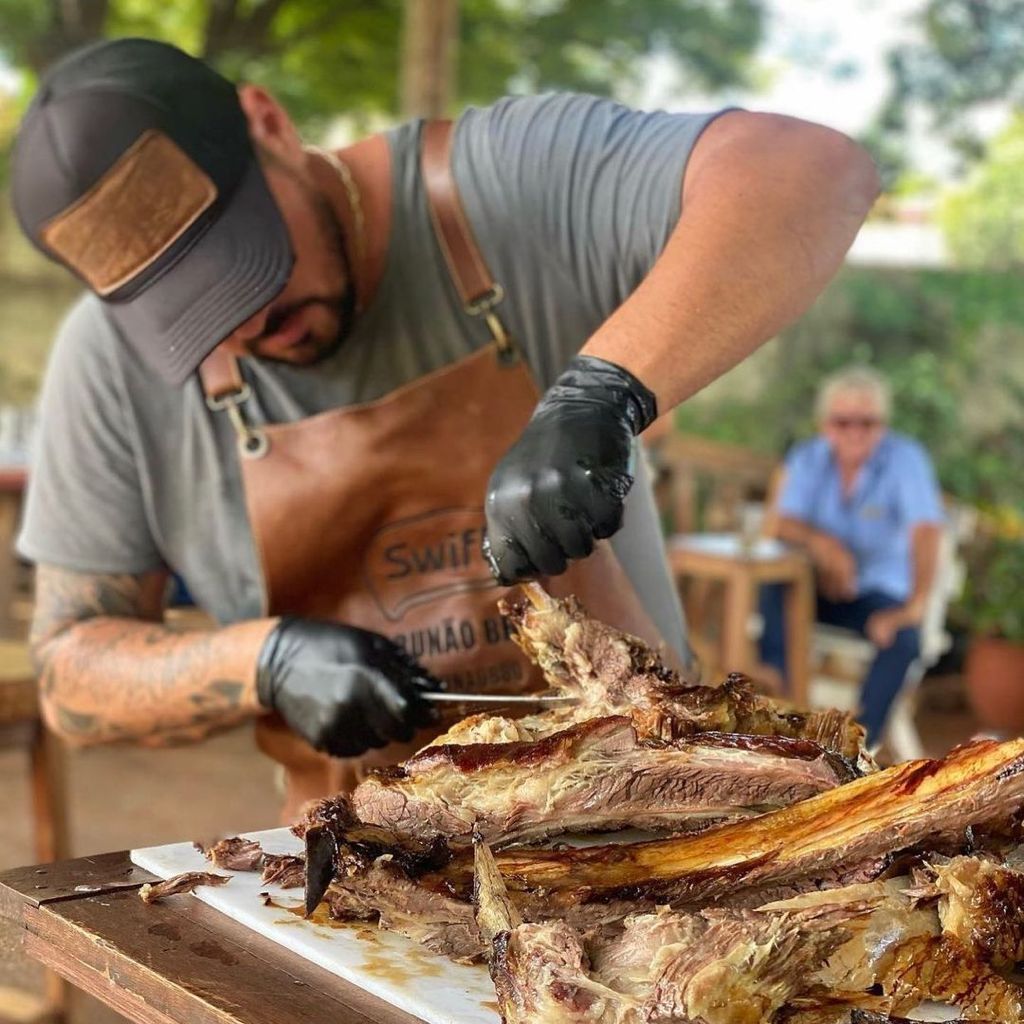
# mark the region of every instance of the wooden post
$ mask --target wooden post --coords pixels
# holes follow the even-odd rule
[[[406,0],[404,24],[401,81],[401,110],[404,117],[439,118],[448,113],[454,92],[458,23],[458,0]]]

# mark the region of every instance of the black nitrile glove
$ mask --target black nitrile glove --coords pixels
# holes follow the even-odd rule
[[[286,616],[269,634],[261,649],[257,672],[257,693],[262,705],[279,713],[290,727],[315,748],[337,757],[355,756],[393,741],[410,741],[416,730],[436,720],[436,710],[421,697],[424,691],[441,689],[441,684],[393,642],[383,636],[356,627]]]
[[[564,572],[569,559],[589,556],[596,540],[612,536],[621,526],[625,498],[634,480],[628,471],[633,438],[657,417],[655,396],[627,370],[597,357],[578,356],[544,395],[522,435],[497,466],[490,479],[485,502],[487,532],[482,549],[496,578],[503,584]]]

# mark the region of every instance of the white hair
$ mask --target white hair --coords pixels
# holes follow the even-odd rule
[[[826,417],[831,403],[835,396],[841,393],[855,393],[869,395],[874,399],[884,420],[889,420],[892,401],[890,385],[884,376],[877,371],[867,366],[849,366],[841,369],[827,376],[819,386],[815,406],[817,421],[822,422]]]

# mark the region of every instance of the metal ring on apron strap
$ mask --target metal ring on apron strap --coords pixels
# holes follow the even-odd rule
[[[464,309],[467,314],[473,316],[483,316],[495,341],[500,359],[503,363],[510,364],[517,362],[519,358],[519,352],[513,339],[506,329],[501,319],[495,311],[495,307],[503,301],[505,294],[500,283],[495,282],[489,291],[481,296],[465,304]]]
[[[236,433],[239,452],[241,457],[247,459],[260,459],[269,451],[269,440],[265,432],[246,423],[241,411],[240,406],[251,397],[252,392],[248,383],[243,383],[239,389],[216,396],[207,395],[205,400],[208,408],[212,411],[226,411]]]

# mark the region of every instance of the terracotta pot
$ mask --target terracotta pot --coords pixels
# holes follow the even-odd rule
[[[1001,732],[1024,733],[1024,646],[996,638],[975,638],[968,651],[965,668],[968,695],[975,714],[983,727]]]

